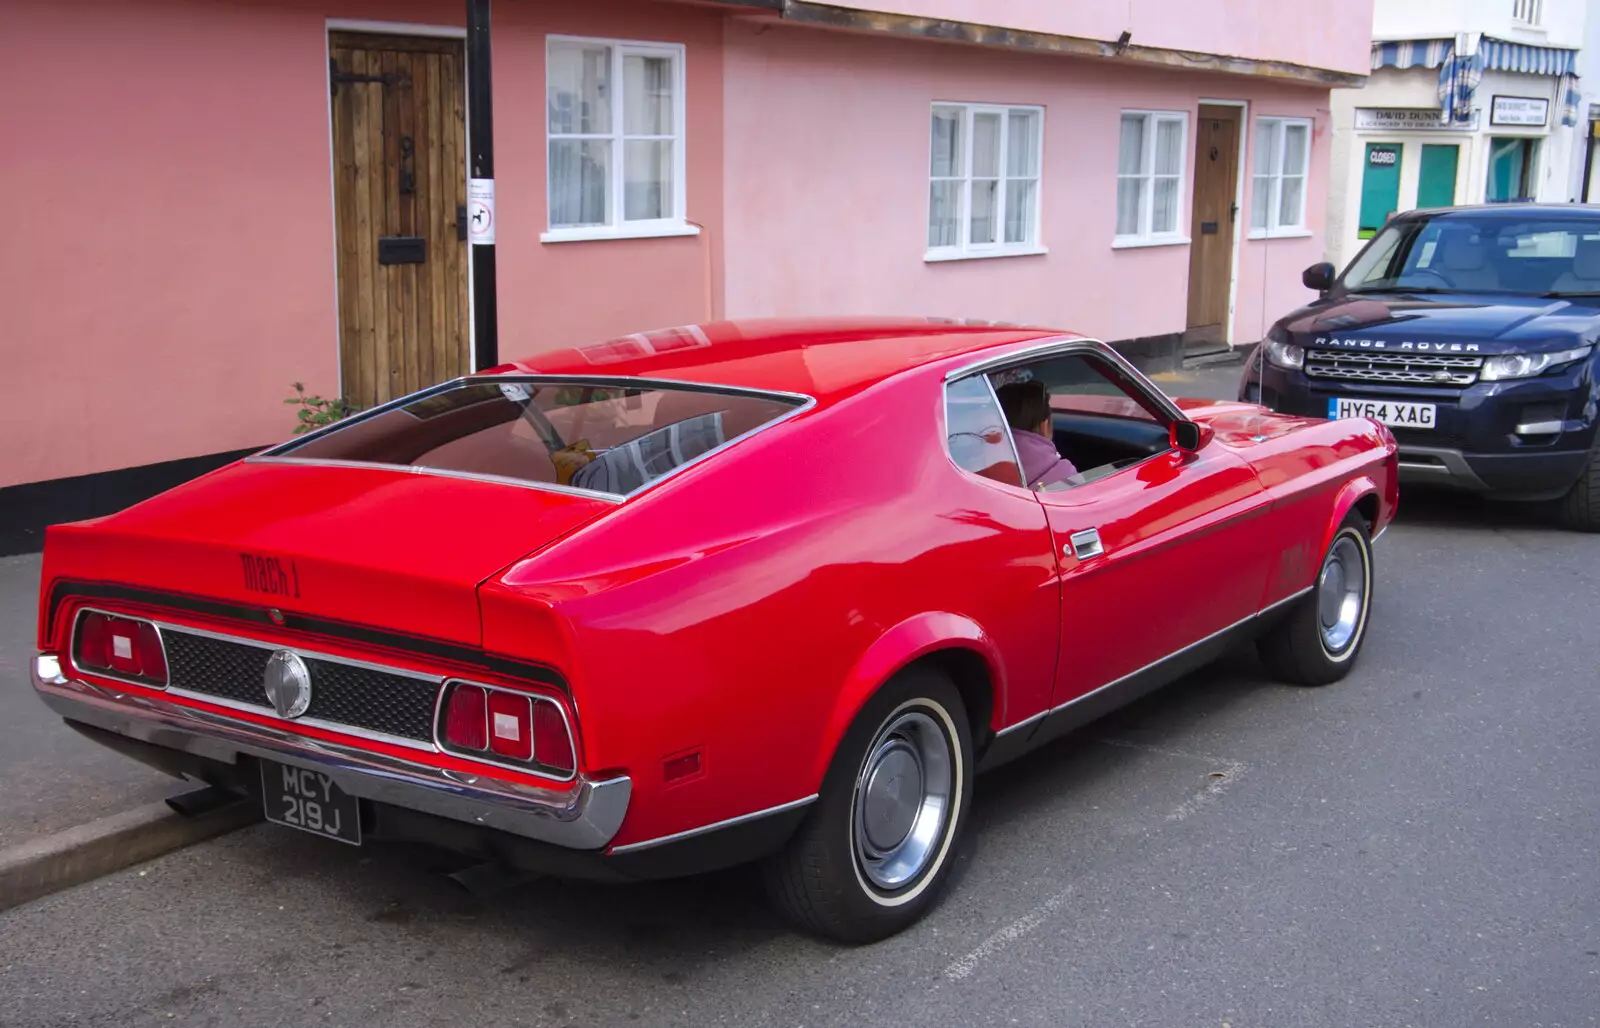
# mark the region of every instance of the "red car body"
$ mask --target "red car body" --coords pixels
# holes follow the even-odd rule
[[[791,411],[620,500],[458,475],[258,454],[110,517],[50,529],[45,548],[35,685],[53,709],[98,739],[163,768],[249,792],[248,763],[260,758],[324,772],[368,805],[368,835],[429,838],[463,850],[582,874],[669,875],[750,859],[783,844],[817,796],[840,741],[865,702],[904,667],[933,662],[960,687],[981,768],[1004,761],[1200,663],[1314,584],[1323,551],[1352,510],[1380,533],[1396,510],[1395,443],[1373,421],[1308,421],[1233,402],[1181,401],[1182,416],[1199,428],[1193,449],[1174,447],[1082,488],[1044,494],[959,470],[944,445],[944,383],[961,371],[1048,349],[1079,348],[1126,369],[1107,347],[1058,332],[907,321],[720,323],[538,357],[484,373],[489,381],[533,374],[596,381],[671,381],[772,391],[798,399]],[[453,677],[544,697],[565,716],[576,765],[570,775],[533,773],[452,753],[440,744],[343,729],[335,719],[285,719],[264,698],[210,698],[80,666],[70,645],[84,608],[155,621],[166,640],[241,640],[346,667],[386,669],[426,689]],[[1068,539],[1094,526],[1104,552],[1078,559]]]

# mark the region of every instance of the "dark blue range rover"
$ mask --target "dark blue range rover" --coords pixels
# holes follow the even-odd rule
[[[1394,217],[1335,281],[1332,264],[1318,264],[1304,272],[1304,282],[1323,296],[1277,322],[1253,354],[1241,379],[1240,397],[1280,411],[1316,417],[1371,417],[1390,426],[1399,443],[1401,481],[1464,489],[1507,500],[1555,501],[1564,522],[1577,529],[1600,532],[1600,446],[1596,446],[1600,380],[1600,208],[1547,205],[1499,205],[1409,212]]]

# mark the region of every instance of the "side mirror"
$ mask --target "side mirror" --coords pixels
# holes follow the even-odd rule
[[[1302,273],[1302,281],[1305,287],[1325,294],[1331,288],[1336,275],[1336,269],[1331,263],[1323,262],[1312,265]]]
[[[1172,447],[1184,453],[1192,454],[1197,452],[1209,442],[1213,434],[1212,429],[1193,421],[1182,420],[1173,422],[1169,430],[1169,442]]]

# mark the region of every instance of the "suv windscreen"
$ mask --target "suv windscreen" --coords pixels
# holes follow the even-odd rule
[[[1490,293],[1600,295],[1600,219],[1554,214],[1522,219],[1491,215],[1478,217],[1457,213],[1446,216],[1409,219],[1389,224],[1347,269],[1341,284],[1351,293],[1398,292]]]
[[[803,401],[795,397],[651,383],[638,384],[508,376],[453,383],[396,406],[357,417],[320,434],[282,445],[263,456],[401,466],[570,487],[625,496],[736,437],[762,427],[796,408]]]

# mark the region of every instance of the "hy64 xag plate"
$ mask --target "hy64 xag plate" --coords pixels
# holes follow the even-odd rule
[[[1422,429],[1432,429],[1436,427],[1436,404],[1392,401],[1378,401],[1344,397],[1335,397],[1328,400],[1328,418],[1335,419],[1363,417],[1372,419],[1389,426]]]

